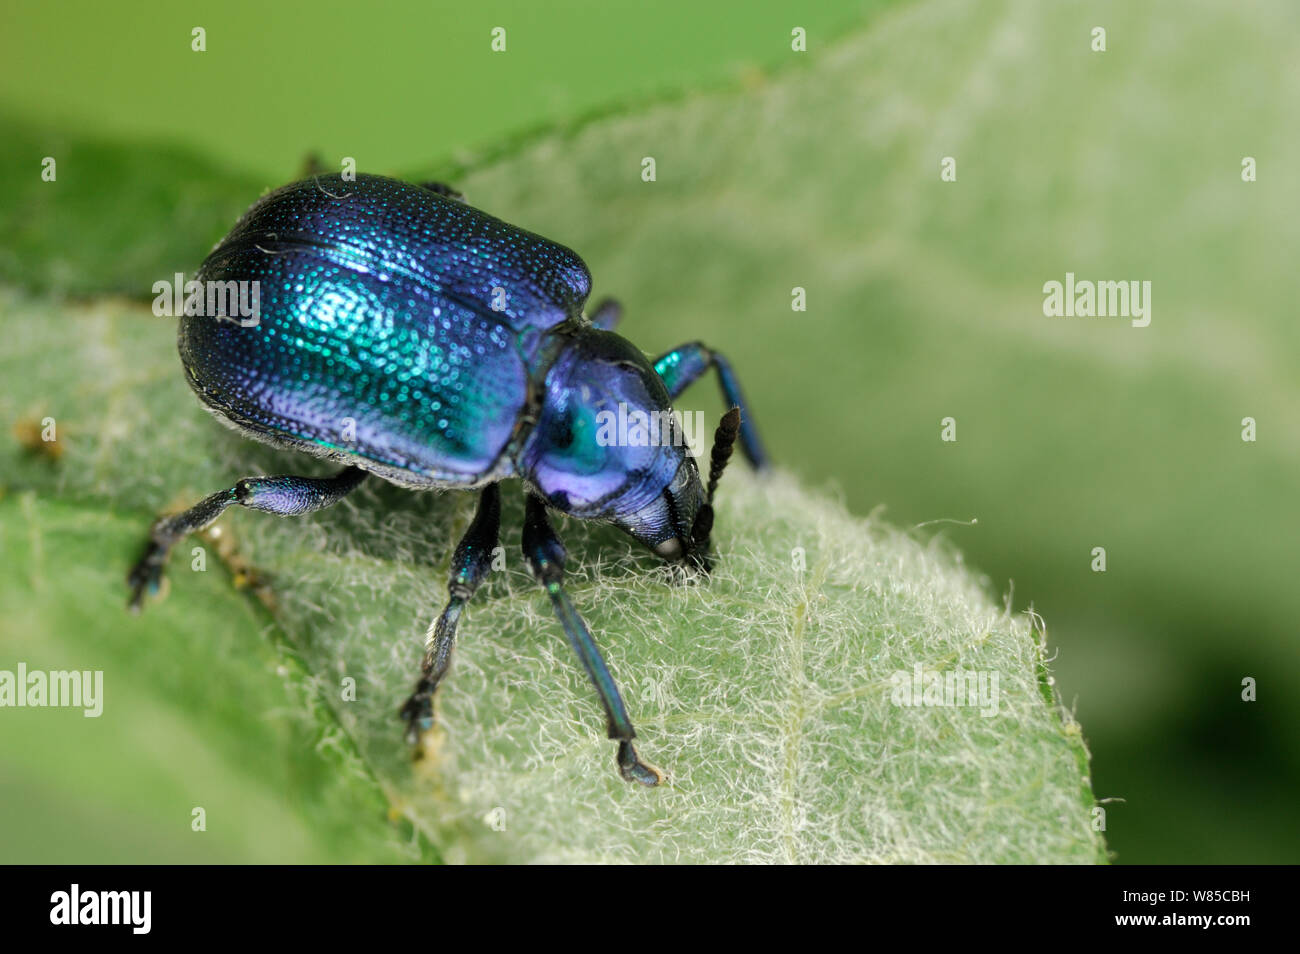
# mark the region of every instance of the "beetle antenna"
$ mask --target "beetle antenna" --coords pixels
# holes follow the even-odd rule
[[[732,406],[722,417],[719,425],[715,432],[707,489],[706,500],[711,505],[721,476],[732,454],[734,445],[740,432],[741,412],[739,406]]]
[[[740,431],[741,415],[739,407],[733,405],[722,417],[714,436],[706,495],[706,502],[699,508],[691,533],[691,550],[693,562],[707,573],[711,570],[711,562],[708,557],[709,539],[714,519],[713,501],[720,478],[731,456]]]

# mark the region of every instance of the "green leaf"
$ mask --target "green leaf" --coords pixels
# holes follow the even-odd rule
[[[269,622],[215,564],[210,573],[187,573],[184,599],[165,601],[139,619],[122,613],[122,555],[140,546],[140,515],[115,511],[110,501],[47,492],[26,491],[0,499],[0,556],[7,571],[0,576],[0,670],[103,672],[102,712],[89,719],[78,709],[5,708],[0,719],[0,799],[6,860],[12,863],[301,863],[403,861],[422,856],[401,830],[387,823],[384,794],[327,707],[309,687],[301,664],[282,640],[263,638]],[[206,828],[198,833],[192,829],[195,808],[203,809]],[[6,448],[3,474],[9,478],[13,448]],[[190,564],[189,545],[178,554],[177,566]]]
[[[707,586],[671,586],[656,565],[611,532],[566,522],[573,592],[624,687],[648,757],[671,773],[672,785],[647,794],[618,781],[595,703],[541,597],[516,561],[472,603],[440,709],[447,738],[431,774],[411,774],[394,711],[409,689],[425,626],[444,601],[447,558],[473,507],[468,495],[416,495],[372,485],[333,511],[292,521],[236,512],[222,523],[276,597],[271,645],[303,666],[290,683],[318,702],[319,734],[366,778],[339,783],[369,823],[382,813],[365,796],[367,785],[448,859],[640,859],[1103,860],[1104,847],[1091,826],[1087,761],[1077,725],[1058,711],[1034,627],[1001,611],[953,555],[867,520],[784,476],[761,485],[736,468],[723,485],[718,534],[725,558]],[[969,474],[984,529],[1008,546],[1061,508],[1041,489],[1087,467],[1065,427],[1038,431],[1032,394],[1063,373],[1126,380],[1128,346],[1091,336],[1082,348],[1046,349],[1014,317],[1039,308],[1036,283],[1026,294],[1016,262],[1059,278],[1063,235],[1088,212],[1063,181],[1034,179],[1040,159],[1011,151],[1054,104],[1051,88],[1033,81],[1057,61],[1006,23],[947,2],[907,10],[777,76],[539,135],[455,176],[474,204],[578,248],[592,266],[599,292],[617,293],[629,308],[623,331],[651,352],[697,337],[724,348],[743,376],[779,460],[810,473],[840,472],[849,504],[860,509]],[[54,414],[66,452],[57,465],[10,445],[1,460],[8,548],[89,525],[12,596],[31,608],[29,629],[114,651],[147,633],[145,662],[187,649],[171,717],[189,722],[209,638],[227,662],[263,644],[237,638],[249,608],[231,609],[218,571],[196,574],[178,553],[170,598],[136,621],[119,615],[117,580],[136,553],[130,528],[253,472],[315,472],[315,464],[242,442],[204,417],[180,380],[171,322],[120,302],[69,304],[7,291],[0,303],[5,389],[0,418],[21,427]],[[68,139],[58,184],[34,181],[30,156],[47,151],[51,133],[16,127],[0,154],[13,194],[0,202],[0,277],[37,291],[147,293],[152,283],[193,267],[266,184],[231,175],[186,155]],[[992,719],[969,709],[906,709],[889,704],[890,675],[917,665],[999,673],[1004,705]],[[284,740],[259,747],[246,720],[212,717],[202,732],[261,771],[291,749]],[[940,447],[936,422],[955,405],[1005,439]],[[941,192],[937,158],[961,147],[961,175],[980,189]],[[1028,203],[1050,207],[1066,191],[1063,217],[1012,216]],[[88,564],[102,573],[74,587],[57,568]],[[940,67],[914,53],[936,43],[957,52]],[[792,286],[809,289],[809,313],[790,313]],[[1095,124],[1061,132],[1065,156]],[[987,128],[1015,124],[994,155]],[[348,812],[322,807],[315,817],[341,827]],[[658,181],[639,179],[645,155],[657,158]],[[340,698],[345,676],[360,685],[355,704]],[[988,126],[968,121],[973,105],[993,113]],[[1054,12],[1030,36],[1064,27]],[[1015,379],[1019,400],[988,384]],[[1072,538],[1048,548],[1060,566]],[[794,547],[807,555],[803,574],[792,571]]]
[[[155,281],[171,281],[176,271],[189,275],[261,190],[275,184],[229,173],[187,151],[169,145],[128,147],[32,125],[0,115],[0,174],[12,185],[0,202],[0,277],[28,288],[77,295],[112,291],[137,297],[148,296]],[[46,182],[40,174],[42,157],[56,158],[56,180]]]
[[[444,739],[437,756],[413,770],[395,711],[410,689],[424,629],[444,599],[448,556],[471,515],[471,494],[415,494],[372,482],[332,511],[294,520],[236,511],[221,524],[272,593],[277,627],[392,807],[450,860],[729,861],[1095,861],[1105,853],[1091,822],[1086,757],[1077,725],[1060,711],[1048,684],[1040,632],[992,604],[980,586],[944,548],[845,514],[842,506],[782,475],[761,482],[738,469],[727,476],[718,515],[719,569],[707,583],[683,585],[608,529],[565,520],[572,594],[606,651],[640,730],[642,754],[669,772],[670,784],[648,792],[618,779],[597,703],[537,589],[517,558],[485,585],[464,620],[453,672],[438,700]],[[0,401],[4,419],[52,416],[59,427],[60,460],[8,445],[3,460],[6,482],[19,501],[5,505],[6,540],[28,568],[17,601],[80,653],[90,641],[130,645],[140,624],[124,615],[121,576],[136,551],[127,528],[144,533],[155,507],[194,499],[249,473],[319,470],[318,466],[239,439],[198,410],[176,368],[171,322],[124,303],[94,303],[73,309],[6,292],[0,302],[8,346],[0,370],[18,385]],[[192,572],[187,544],[171,563],[171,596],[147,614],[168,613],[168,639],[185,643],[181,667],[205,672],[204,646],[229,628],[212,572]],[[891,700],[891,677],[919,666],[937,672],[966,670],[998,676],[996,714],[969,707],[902,707]],[[240,699],[227,735],[237,735],[264,702]],[[70,624],[66,605],[73,597],[81,618],[103,620],[101,633]],[[120,654],[105,680],[129,686],[130,669]],[[517,527],[522,506],[509,494],[504,526]],[[66,540],[55,551],[15,541]],[[356,680],[356,702],[343,700],[348,678]],[[253,627],[245,610],[234,628]]]

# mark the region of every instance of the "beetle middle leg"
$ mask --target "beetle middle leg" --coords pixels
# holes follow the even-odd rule
[[[739,432],[741,448],[751,465],[758,471],[768,467],[768,456],[760,438],[747,402],[734,372],[724,356],[698,341],[682,345],[667,352],[655,360],[654,367],[666,385],[670,398],[675,398],[711,368],[716,370],[722,395],[728,407],[739,407],[742,415]]]
[[[477,513],[455,550],[448,587],[449,601],[427,635],[420,677],[412,694],[399,712],[407,722],[407,740],[414,745],[433,725],[433,695],[448,669],[461,613],[491,567],[494,550],[498,543],[500,519],[500,487],[494,483],[487,486],[481,491]]]
[[[585,623],[572,604],[562,585],[565,549],[548,520],[545,503],[537,495],[529,494],[522,538],[524,554],[537,580],[546,589],[556,615],[566,635],[598,693],[607,717],[608,738],[618,742],[617,761],[620,774],[626,780],[649,786],[659,785],[663,778],[661,771],[641,760],[632,742],[636,734],[617,686]]]
[[[621,319],[623,311],[621,304],[613,298],[604,298],[594,308],[589,319],[594,326],[606,331],[613,331]]]
[[[171,547],[191,533],[202,530],[211,524],[231,505],[282,515],[298,515],[313,512],[335,504],[358,486],[368,474],[357,468],[349,468],[334,476],[327,478],[280,476],[246,478],[237,482],[232,488],[210,495],[188,510],[178,514],[159,518],[150,529],[150,538],[143,554],[129,572],[127,580],[130,591],[129,609],[139,613],[146,596],[157,593],[161,584],[163,569]]]

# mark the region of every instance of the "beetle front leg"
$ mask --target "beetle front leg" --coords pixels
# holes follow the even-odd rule
[[[570,601],[562,585],[565,550],[548,519],[544,502],[538,496],[530,494],[527,500],[525,521],[522,538],[524,554],[538,582],[546,589],[556,615],[567,637],[596,689],[607,717],[608,738],[618,742],[617,762],[620,774],[626,780],[649,786],[658,785],[663,779],[662,771],[640,760],[632,741],[636,734],[617,686],[586,625]]]
[[[407,723],[407,739],[413,745],[433,727],[433,697],[449,666],[460,615],[491,567],[494,550],[498,544],[500,517],[500,493],[498,484],[489,484],[481,493],[476,514],[454,553],[448,589],[450,598],[442,613],[428,630],[420,677],[412,694],[399,712]]]
[[[368,474],[358,468],[349,468],[331,478],[313,478],[294,476],[243,478],[234,487],[211,495],[183,513],[157,519],[151,528],[149,541],[143,554],[129,572],[127,582],[131,593],[128,606],[134,612],[140,612],[146,595],[156,594],[159,589],[166,560],[172,546],[186,536],[209,526],[231,505],[282,515],[298,515],[313,512],[335,504],[359,485]]]
[[[670,397],[674,399],[712,367],[717,371],[720,388],[727,407],[740,407],[741,419],[739,436],[741,447],[747,459],[756,470],[763,470],[769,466],[769,460],[753,420],[753,416],[732,368],[724,356],[699,342],[692,342],[678,347],[660,356],[654,363],[655,370],[664,382]]]

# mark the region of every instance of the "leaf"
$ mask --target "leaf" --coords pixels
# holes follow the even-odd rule
[[[938,487],[982,516],[973,544],[1003,555],[1031,538],[1048,577],[1064,579],[1099,510],[1079,503],[1094,477],[1097,444],[1077,440],[1136,406],[1210,414],[1248,393],[1235,383],[1207,400],[1221,349],[1206,311],[1177,342],[1206,373],[1191,380],[1144,340],[1042,327],[1038,286],[1080,256],[1080,269],[1113,267],[1074,238],[1095,229],[1099,195],[1118,190],[1101,219],[1127,238],[1117,268],[1175,268],[1182,259],[1142,259],[1150,242],[1126,215],[1161,216],[1199,187],[1188,222],[1189,262],[1223,250],[1210,231],[1223,187],[1180,149],[1154,176],[1117,173],[1098,186],[1063,165],[1125,109],[1124,84],[1102,84],[1081,52],[1058,83],[1039,82],[1057,68],[1075,14],[1007,3],[998,17],[952,2],[923,3],[775,77],[545,134],[457,178],[474,204],[578,248],[599,286],[629,306],[623,331],[651,352],[697,337],[724,348],[742,373],[778,459],[809,474],[838,473],[851,508],[921,506]],[[327,700],[388,801],[451,858],[1100,860],[1104,854],[1090,823],[1086,758],[1076,724],[1059,721],[1035,632],[999,611],[956,562],[789,481],[757,485],[737,469],[725,482],[718,531],[727,556],[708,586],[677,588],[614,534],[567,522],[574,595],[627,691],[647,756],[673,773],[665,792],[631,791],[615,778],[596,706],[542,600],[517,563],[473,602],[440,709],[448,736],[436,774],[413,779],[392,713],[408,690],[424,626],[444,601],[447,558],[473,502],[371,486],[337,510],[295,522],[236,512],[227,521],[242,555],[270,578],[286,646],[311,672],[311,698]],[[102,563],[104,589],[46,591],[85,602],[118,644],[152,620],[121,624],[111,580],[135,555],[126,527],[255,472],[311,471],[312,464],[238,441],[203,416],[180,381],[169,322],[112,302],[71,306],[10,293],[3,301],[5,420],[55,413],[68,448],[58,467],[10,449],[1,477],[14,494],[32,490],[29,525],[68,525],[54,504],[116,516],[99,551],[86,539],[58,559]],[[34,185],[24,165],[17,199],[0,203],[1,276],[30,288],[84,294],[99,289],[137,293],[196,262],[264,186],[185,156],[72,141],[79,178]],[[998,671],[1008,706],[991,721],[963,710],[900,710],[878,693],[913,664]],[[1208,591],[1203,567],[1150,541],[1196,498],[1111,491],[1107,515],[1155,580]],[[1116,6],[1111,22],[1129,31],[1196,28]],[[1086,382],[1088,398],[1044,411],[1038,398],[1059,380]],[[170,599],[149,611],[181,615],[195,576],[176,560]],[[962,407],[962,442],[949,448],[930,436],[950,408]],[[964,190],[942,192],[937,159],[957,151]],[[48,134],[20,130],[0,154],[28,158]],[[1267,243],[1258,274],[1291,274],[1275,267],[1287,243]],[[1089,119],[1060,130],[1062,89]],[[194,617],[196,645],[223,604],[215,600]],[[793,285],[809,289],[810,312],[789,312]],[[1268,550],[1262,589],[1289,565]],[[1286,237],[1285,202],[1275,202],[1270,235]],[[1266,398],[1282,421],[1293,393],[1278,389]],[[359,679],[358,703],[340,701],[343,675]],[[639,179],[643,156],[657,157],[658,181]],[[954,53],[940,66],[915,52],[937,46]],[[809,557],[802,578],[788,568],[795,545]],[[1190,81],[1173,67],[1157,74],[1163,85]],[[1159,372],[1136,386],[1143,361]]]
[[[57,496],[26,491],[0,499],[0,551],[7,572],[0,577],[0,668],[12,674],[22,662],[29,671],[71,670],[103,673],[100,714],[88,719],[80,709],[5,708],[0,723],[0,795],[9,807],[3,828],[6,860],[12,863],[304,863],[400,861],[421,857],[387,820],[385,798],[331,713],[306,686],[301,664],[283,643],[262,638],[267,621],[214,564],[210,573],[187,573],[184,599],[165,601],[144,617],[130,619],[121,611],[122,554],[139,547],[140,521],[136,513],[115,513],[107,500],[79,503]],[[203,809],[206,829],[198,833],[191,828],[195,808]],[[178,552],[177,567],[190,565],[190,545]],[[6,446],[3,474],[9,478],[13,449]]]
[[[569,588],[608,656],[640,730],[642,754],[670,772],[670,784],[649,792],[618,779],[597,704],[538,591],[517,559],[486,583],[464,620],[453,672],[438,699],[445,740],[437,757],[413,771],[395,711],[410,688],[425,626],[444,600],[448,555],[471,513],[471,494],[415,494],[372,482],[335,509],[293,520],[240,511],[222,519],[243,560],[268,580],[277,622],[319,698],[327,701],[392,806],[451,860],[676,861],[1097,861],[1105,851],[1091,825],[1085,754],[1079,730],[1054,703],[1040,639],[1028,621],[992,606],[980,585],[944,549],[846,514],[840,505],[782,476],[760,482],[736,469],[721,496],[717,532],[721,565],[708,584],[681,585],[609,530],[566,520],[561,529],[570,549]],[[102,639],[131,640],[115,578],[136,554],[120,529],[131,514],[143,535],[154,508],[229,485],[240,475],[320,468],[236,437],[199,411],[176,369],[171,321],[122,303],[93,303],[73,309],[5,292],[0,309],[9,346],[0,368],[17,385],[0,404],[5,420],[27,412],[56,417],[64,447],[59,463],[8,446],[3,460],[6,485],[20,496],[31,533],[61,537],[77,514],[113,510],[58,553],[68,568],[44,560],[29,605],[59,572],[76,573],[83,612],[109,621]],[[970,670],[999,678],[996,715],[970,707],[904,708],[891,702],[891,678],[918,665],[929,671]],[[147,612],[182,612],[199,590],[216,600],[211,580],[173,559],[170,598]],[[519,525],[520,502],[509,493],[504,527]],[[343,679],[356,679],[357,701],[343,702]],[[504,543],[515,552],[519,538],[508,528]],[[200,647],[208,632],[185,635]]]
[[[171,281],[175,271],[191,275],[213,245],[268,183],[227,172],[188,151],[172,146],[130,148],[42,127],[33,127],[0,114],[0,174],[13,185],[0,202],[0,276],[29,288],[78,295],[104,291],[146,297],[156,281]],[[57,178],[50,183],[39,176],[41,157],[55,157]]]

